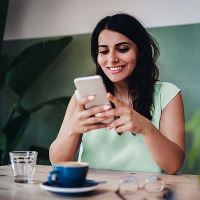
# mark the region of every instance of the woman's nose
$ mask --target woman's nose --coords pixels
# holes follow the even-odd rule
[[[119,60],[118,56],[114,53],[110,53],[108,56],[108,60],[109,64],[117,63]]]

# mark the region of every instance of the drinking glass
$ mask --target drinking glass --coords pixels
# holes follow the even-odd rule
[[[10,157],[11,165],[14,176],[14,180],[15,182],[24,183],[31,183],[34,173],[36,164],[37,156],[38,153],[35,151],[13,151],[9,153]]]

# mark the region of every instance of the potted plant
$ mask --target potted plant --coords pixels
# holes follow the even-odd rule
[[[6,122],[2,129],[0,133],[0,164],[7,164],[8,160],[8,152],[14,150],[17,145],[23,136],[23,134],[29,123],[31,119],[31,115],[35,112],[39,110],[43,107],[48,105],[55,106],[55,105],[68,104],[70,97],[65,96],[46,100],[35,106],[30,108],[25,108],[22,101],[25,95],[45,70],[49,67],[50,63],[54,60],[71,41],[73,37],[65,37],[61,38],[42,41],[32,45],[21,52],[11,63],[7,68],[6,63],[5,57],[1,57],[0,64],[0,90],[6,85],[17,95],[17,98],[10,108],[10,112]],[[41,147],[44,154],[45,149]]]

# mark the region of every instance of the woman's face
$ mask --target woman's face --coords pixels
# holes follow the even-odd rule
[[[100,66],[106,75],[112,82],[117,83],[125,81],[133,71],[135,68],[137,60],[137,51],[138,53],[137,47],[131,40],[124,35],[120,33],[105,29],[100,34],[98,40],[98,55],[97,59]]]

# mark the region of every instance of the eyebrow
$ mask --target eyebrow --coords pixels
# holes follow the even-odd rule
[[[121,42],[116,44],[115,45],[115,46],[119,46],[125,44],[132,45],[130,46],[134,45],[128,42]],[[99,45],[98,48],[101,47],[108,47],[108,45]]]

